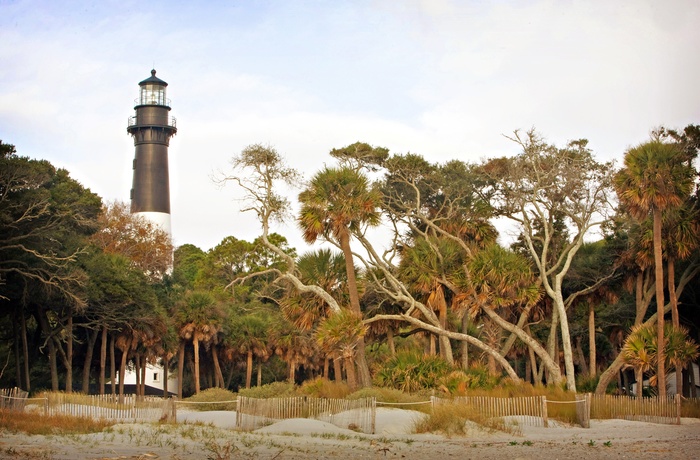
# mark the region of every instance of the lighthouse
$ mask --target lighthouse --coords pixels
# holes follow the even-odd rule
[[[156,76],[156,70],[151,70],[151,76],[139,83],[140,91],[134,107],[135,115],[129,118],[127,130],[134,140],[135,152],[133,163],[133,179],[131,193],[131,213],[142,215],[171,235],[168,156],[169,140],[177,131],[175,118],[170,116],[170,100],[166,98],[167,83]]]

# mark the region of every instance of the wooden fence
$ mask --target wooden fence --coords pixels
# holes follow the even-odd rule
[[[16,411],[23,411],[26,404],[28,392],[16,387],[9,389],[0,389],[0,409]]]
[[[260,399],[239,396],[236,417],[236,427],[240,429],[251,430],[285,419],[298,418],[310,418],[330,423],[336,426],[370,434],[375,432],[376,410],[376,398],[366,398],[354,400],[300,397]]]
[[[132,395],[117,396],[109,395],[91,395],[48,392],[43,394],[45,402],[45,415],[67,415],[79,417],[87,417],[95,419],[102,419],[139,422],[144,421],[157,421],[169,416],[172,404],[169,399],[136,397]]]
[[[448,399],[436,397],[431,397],[431,403],[433,407],[443,404],[455,404],[464,405],[475,413],[487,418],[498,418],[514,416],[521,416],[519,422],[525,425],[532,426],[548,426],[546,400],[544,396],[523,397],[503,398],[480,396],[474,396],[472,397],[456,397],[453,399]]]
[[[680,424],[681,410],[681,400],[680,395],[673,396],[666,398],[643,398],[640,400],[634,397],[626,396],[602,395],[593,395],[591,403],[591,417],[598,419],[620,419],[667,424]]]

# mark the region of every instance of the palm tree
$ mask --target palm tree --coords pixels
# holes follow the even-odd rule
[[[399,276],[402,280],[427,306],[438,312],[439,323],[442,329],[447,329],[447,303],[446,296],[450,295],[444,284],[455,284],[455,278],[463,273],[464,253],[461,246],[451,239],[447,238],[416,238],[412,246],[406,247],[402,254],[402,258],[399,267]],[[454,362],[452,350],[449,339],[442,335],[439,339],[441,357],[451,364]]]
[[[314,284],[319,286],[342,304],[347,303],[347,279],[344,256],[340,253],[334,252],[328,249],[321,249],[316,251],[305,253],[297,260],[297,267],[301,281],[306,284]],[[280,303],[281,310],[285,318],[301,329],[307,331],[315,328],[322,319],[330,315],[330,310],[327,304],[320,298],[310,293],[302,293],[292,290]]]
[[[363,325],[361,317],[354,312],[348,310],[344,310],[339,313],[331,316],[324,320],[316,332],[316,339],[322,351],[334,353],[339,353],[346,365],[347,383],[353,389],[357,387],[357,382],[355,373],[353,359],[355,352],[354,348],[360,343],[359,339],[363,337],[367,331],[367,327]]]
[[[253,361],[254,357],[261,357],[263,360],[269,357],[270,348],[267,340],[266,340],[270,326],[269,322],[257,315],[253,314],[236,317],[232,322],[231,329],[229,335],[232,347],[236,349],[240,353],[246,356],[246,388],[250,388],[252,380]]]
[[[681,326],[666,327],[666,352],[667,364],[674,368],[676,375],[676,390],[677,394],[682,394],[682,371],[687,367],[688,363],[693,362],[699,355],[698,346],[693,340],[688,337],[688,330]]]
[[[636,397],[641,400],[643,396],[643,379],[644,373],[652,369],[657,358],[657,340],[653,328],[654,327],[638,325],[633,327],[622,348],[622,354],[625,362],[634,368],[636,384]]]
[[[679,206],[689,195],[693,182],[693,169],[686,161],[686,154],[675,144],[669,144],[654,140],[640,145],[627,151],[624,160],[624,167],[615,178],[615,184],[619,197],[635,218],[642,220],[651,215],[653,222],[653,238],[657,315],[657,340],[659,344],[657,364],[657,372],[659,387],[659,396],[665,393],[665,363],[663,339],[664,333],[664,292],[662,234],[662,219],[664,212]]]
[[[192,341],[194,352],[194,369],[195,393],[200,393],[200,362],[199,347],[201,343],[206,343],[215,338],[221,327],[221,323],[225,316],[223,310],[217,305],[215,300],[208,292],[194,291],[187,294],[183,300],[178,304],[175,313],[175,320],[178,326],[179,335],[181,339],[179,354],[178,376],[180,384],[180,398],[182,391],[184,358],[186,341]]]
[[[314,176],[306,189],[299,194],[299,200],[302,205],[298,220],[305,241],[311,244],[322,238],[338,245],[344,254],[347,274],[347,285],[351,311],[361,316],[358,286],[350,241],[353,232],[362,232],[366,227],[379,225],[381,213],[377,210],[382,198],[379,191],[371,187],[369,181],[365,176],[349,167],[340,168],[325,168]],[[357,362],[360,374],[360,382],[362,386],[371,386],[371,377],[365,355],[364,340],[361,336],[357,344]]]
[[[488,318],[485,322],[484,333],[493,348],[498,348],[500,341],[503,322],[489,312],[493,311],[511,323],[516,323],[522,306],[534,305],[541,297],[541,292],[529,265],[528,260],[518,253],[504,249],[496,242],[474,253],[466,265],[466,275],[459,285],[461,291],[456,297],[455,306],[468,310],[463,313],[473,319],[486,313]],[[489,355],[489,369],[495,373],[495,356]],[[530,338],[528,346],[535,346],[535,341]]]

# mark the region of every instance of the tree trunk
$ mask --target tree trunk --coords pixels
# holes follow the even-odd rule
[[[12,346],[14,355],[15,363],[15,386],[22,389],[22,380],[20,350],[20,336],[18,316],[17,308],[14,308],[12,314],[13,340],[13,344]],[[0,371],[0,375],[3,373]]]
[[[211,346],[212,354],[212,360],[214,365],[215,379],[215,386],[220,388],[224,388],[224,381],[222,371],[221,369],[217,351],[215,346]]]
[[[635,369],[636,388],[635,394],[637,401],[641,401],[643,397],[643,372],[641,367],[639,367]]]
[[[42,331],[46,338],[46,344],[49,350],[49,357],[48,355],[50,371],[52,391],[56,392],[59,391],[59,386],[57,364],[57,354],[52,332],[51,328],[49,325],[45,310],[43,306],[37,304],[36,313],[36,319]]]
[[[289,362],[289,382],[293,384],[294,382],[295,384],[296,361],[293,357]]]
[[[86,346],[85,360],[84,361],[82,376],[82,391],[85,395],[89,393],[90,370],[91,370],[92,359],[94,352],[94,347],[99,333],[99,329],[95,329],[88,332],[88,340]]]
[[[252,380],[253,362],[253,353],[250,349],[247,353],[246,372],[246,389],[252,388],[251,387]]]
[[[677,297],[675,293],[675,260],[673,256],[669,254],[667,264],[667,274],[668,278],[667,282],[669,294],[669,300],[671,304],[672,324],[675,329],[680,327]],[[675,370],[676,390],[677,394],[682,394],[682,369],[677,365]]]
[[[387,342],[390,352],[390,353],[393,358],[396,354],[396,351],[394,337],[393,331],[392,327],[388,327],[387,330]]]
[[[110,370],[111,388],[111,392],[112,396],[116,396],[116,371],[115,348],[115,338],[114,334],[110,334]]]
[[[588,319],[589,345],[589,375],[591,378],[595,378],[597,374],[596,351],[596,342],[595,319],[595,312],[593,304],[589,302]]]
[[[345,260],[347,278],[347,282],[351,311],[357,314],[361,317],[362,315],[360,304],[352,252],[351,250],[349,236],[350,236],[346,228],[339,236],[339,241]],[[364,387],[368,387],[372,386],[371,376],[366,358],[365,344],[364,337],[358,339],[355,352],[359,375],[359,382]]]
[[[665,355],[664,324],[664,288],[662,248],[662,215],[661,210],[655,207],[653,210],[653,239],[654,253],[655,275],[655,292],[657,308],[657,388],[658,398],[666,398]]]
[[[556,293],[554,301],[555,306],[558,310],[562,345],[566,375],[567,389],[572,392],[576,392],[575,370],[573,362],[573,353],[569,328],[568,319],[563,300],[560,287],[556,289]],[[559,284],[561,280],[557,279],[557,283]]]
[[[259,363],[257,367],[257,387],[263,386],[262,385],[262,363]]]
[[[138,401],[140,394],[141,368],[140,357],[140,353],[134,353],[134,357],[135,391],[135,396]]]
[[[357,381],[355,369],[355,364],[353,360],[352,356],[349,356],[344,359],[346,371],[347,381],[348,386],[353,390],[357,388]]]
[[[21,335],[23,354],[23,362],[25,385],[24,389],[28,392],[32,391],[31,390],[31,386],[29,364],[29,350],[27,336],[27,332],[26,319],[23,311],[20,312],[21,331]]]
[[[163,371],[163,397],[166,398],[169,396],[169,390],[168,386],[169,380],[169,364],[168,353],[164,352],[162,357]]]
[[[145,355],[142,355],[141,358],[140,362],[141,368],[140,391],[140,395],[142,399],[145,397],[146,385],[147,363],[147,359]]]
[[[333,361],[334,377],[334,381],[338,382],[342,382],[343,378],[342,373],[342,367],[341,363],[340,358],[333,358],[332,361]]]
[[[451,365],[453,365],[454,361],[451,343],[449,337],[442,335],[438,337],[440,353],[440,356]],[[438,304],[439,315],[438,316],[440,327],[446,330],[447,328],[447,304],[444,298],[442,287],[438,288],[439,295],[436,296],[436,301]]]
[[[487,306],[483,306],[482,309],[493,322],[500,327],[505,330],[515,334],[522,342],[530,347],[540,358],[544,368],[548,369],[549,375],[547,383],[553,383],[558,384],[562,378],[558,363],[552,358],[556,355],[554,351],[549,353],[529,334],[515,325],[503,319],[492,309]],[[553,325],[550,329],[550,343],[552,338],[556,341],[556,313],[552,318]]]
[[[107,326],[103,324],[101,335],[100,360],[99,387],[98,393],[101,395],[105,395],[105,377],[106,363],[107,341]]]
[[[329,376],[329,372],[330,360],[328,356],[326,356],[324,360],[323,376],[326,380],[330,380]]]
[[[196,331],[193,335],[194,360],[194,366],[195,388],[195,394],[200,394],[200,376],[199,343],[199,339]]]
[[[64,359],[64,363],[66,368],[66,372],[65,389],[66,393],[72,393],[73,385],[72,386],[73,371],[72,367],[73,351],[73,312],[72,308],[69,308],[66,330],[67,328],[66,341],[66,351]]]
[[[179,344],[178,357],[178,399],[183,399],[183,393],[182,395],[183,389],[184,370],[185,352],[185,343],[183,339],[181,339]]]
[[[577,336],[576,341],[575,349],[581,370],[582,374],[590,377],[590,374],[588,366],[586,362],[581,343],[582,340],[580,336]]]
[[[469,360],[468,341],[461,341],[461,367],[463,370],[467,370],[469,366]],[[469,314],[465,311],[462,321],[462,333],[466,335],[468,333],[469,325]]]
[[[120,346],[122,353],[119,371],[119,392],[120,402],[123,402],[125,377],[126,366],[128,359],[129,352],[133,341],[132,337],[127,340],[126,346],[122,349]]]

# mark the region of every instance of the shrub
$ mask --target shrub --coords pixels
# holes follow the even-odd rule
[[[490,390],[496,387],[500,383],[501,377],[491,375],[485,367],[470,367],[467,371],[461,370],[456,370],[449,373],[440,380],[440,388],[446,393],[454,395],[465,395],[467,390],[482,389]]]
[[[249,389],[241,389],[238,395],[254,398],[265,399],[270,398],[289,397],[298,396],[297,388],[293,383],[287,382],[275,382],[258,387],[253,387]]]
[[[331,381],[323,377],[319,377],[312,380],[305,381],[299,390],[302,394],[314,397],[327,398],[334,398],[341,399],[347,397],[351,392],[350,388],[346,383],[342,382]]]
[[[236,403],[237,397],[236,393],[220,388],[210,388],[183,400],[187,402],[198,403],[196,404],[187,404],[187,408],[191,408],[192,410],[203,411],[226,410],[236,410]],[[221,403],[221,401],[233,401],[229,403]]]
[[[439,388],[440,380],[452,371],[453,367],[438,356],[424,356],[418,353],[402,352],[388,360],[375,376],[375,382],[378,386],[395,388],[407,392],[416,392],[422,390]]]
[[[426,417],[416,422],[415,429],[416,433],[442,433],[448,436],[455,435],[464,435],[468,434],[468,430],[469,422],[476,423],[481,427],[491,431],[495,430],[513,433],[517,430],[518,426],[507,426],[503,420],[499,418],[487,418],[472,409],[468,406],[461,404],[441,404],[434,407],[431,413]]]

